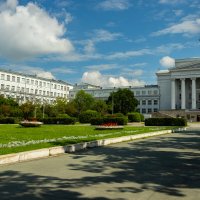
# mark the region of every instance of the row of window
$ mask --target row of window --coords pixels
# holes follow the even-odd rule
[[[134,92],[136,96],[143,95],[158,95],[158,90],[152,90],[154,91],[150,90],[146,91],[147,90],[141,90],[143,91],[138,91]]]
[[[155,100],[143,100],[139,101],[139,104],[142,105],[158,105],[158,100],[157,99]]]
[[[14,92],[18,92],[30,94],[41,95],[45,96],[58,97],[66,97],[66,94],[54,92],[47,91],[35,89],[32,89],[21,87],[22,88],[13,86],[12,85],[11,89],[9,85],[4,86],[6,85],[2,84],[1,84],[1,90],[9,91]]]
[[[1,80],[5,80],[14,82],[34,85],[42,87],[50,87],[50,82],[40,81],[32,79],[20,77],[16,76],[18,77],[11,75],[13,76],[9,75],[1,74]],[[60,90],[69,91],[69,87],[63,86],[64,85],[55,84],[51,83],[51,88],[52,88]]]
[[[149,109],[142,108],[141,111],[142,115],[143,114],[149,113],[147,114],[154,112],[158,112],[158,109],[157,108],[151,109],[153,108],[147,108]]]

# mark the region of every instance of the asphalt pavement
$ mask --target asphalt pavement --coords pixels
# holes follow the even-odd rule
[[[177,199],[186,200],[196,200],[200,199],[200,128],[193,128],[185,132],[169,134],[161,136],[128,142],[97,148],[85,150],[71,154],[66,154],[55,157],[8,165],[0,166],[0,200],[10,199],[24,200],[41,199],[58,199],[71,199],[124,200],[128,199],[133,200],[172,200]]]

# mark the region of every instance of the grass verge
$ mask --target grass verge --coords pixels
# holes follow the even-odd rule
[[[0,125],[0,155],[20,152],[50,147],[77,143],[90,141],[108,138],[120,137],[121,136],[131,135],[157,131],[170,129],[174,127],[137,127],[127,126],[122,130],[96,130],[91,126],[80,126],[72,125],[74,126],[64,125],[44,125],[40,127],[29,128],[25,128],[18,125]]]

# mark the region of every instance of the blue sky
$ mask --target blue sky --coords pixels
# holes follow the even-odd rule
[[[49,78],[54,78],[64,80],[70,83],[84,82],[104,86],[137,86],[147,84],[156,84],[156,79],[155,72],[161,69],[166,69],[174,66],[174,59],[196,57],[200,57],[200,5],[199,0],[38,0],[34,1],[22,0],[0,0],[0,68],[23,72]]]

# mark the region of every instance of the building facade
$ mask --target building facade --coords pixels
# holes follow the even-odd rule
[[[146,114],[154,112],[158,112],[160,103],[159,99],[160,95],[159,94],[159,89],[157,85],[146,85],[148,86],[136,87],[121,87],[123,90],[123,88],[127,88],[131,90],[134,94],[136,99],[138,100],[139,104],[137,108],[137,110],[141,113]],[[97,86],[96,86],[89,84],[84,83],[80,84],[75,84],[73,90],[70,90],[69,94],[69,98],[72,99],[74,99],[78,91],[83,90],[87,93],[93,96],[94,98],[103,100],[107,100],[110,95],[112,92],[116,92],[119,88],[115,87],[109,88],[104,88]]]
[[[186,59],[176,60],[175,63],[175,67],[168,70],[162,71],[160,71],[156,73],[158,80],[158,85],[160,89],[160,110],[199,110],[200,108],[200,59],[194,58],[192,59]]]
[[[13,71],[0,70],[0,95],[2,95],[5,97],[10,97],[16,100],[20,104],[25,102],[29,100],[30,101],[41,103],[53,103],[57,97],[62,97],[68,99],[69,95],[69,91],[74,87],[72,85],[63,81],[50,79],[41,78],[33,75],[28,75],[20,73],[12,72]]]

